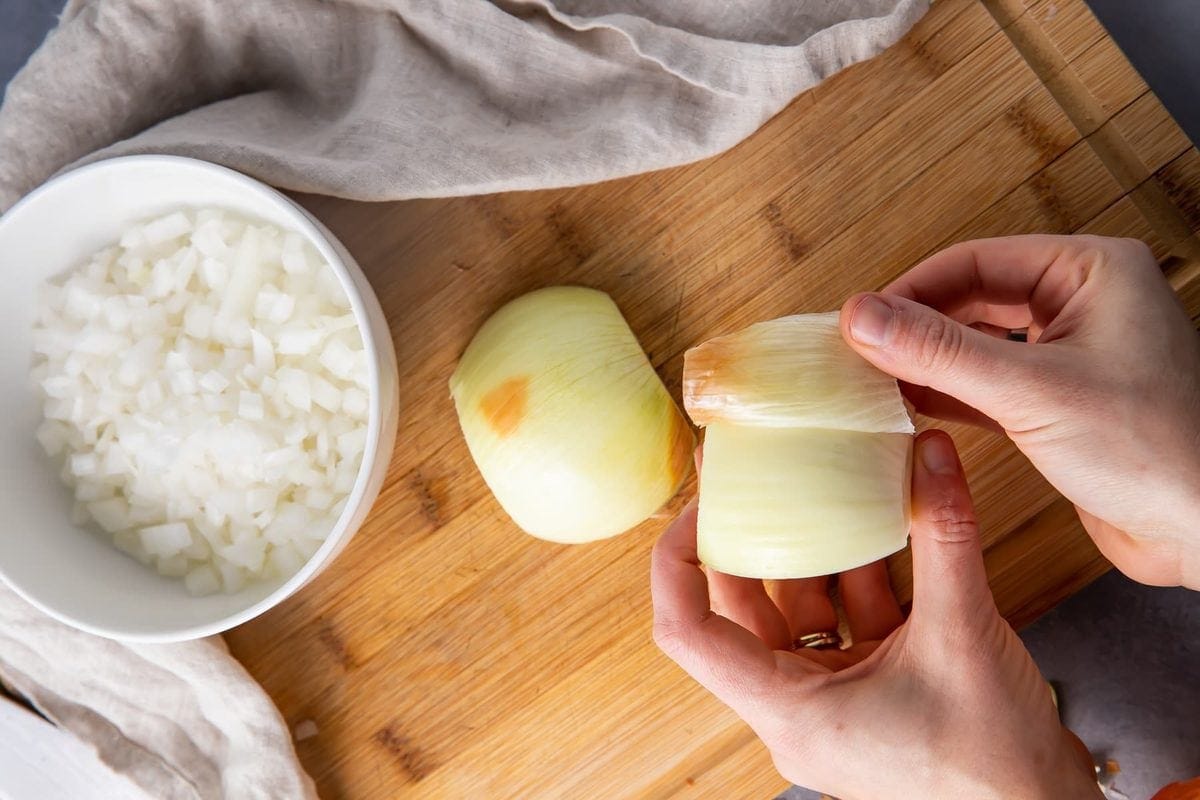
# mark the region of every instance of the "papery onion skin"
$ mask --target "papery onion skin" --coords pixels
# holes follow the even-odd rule
[[[517,525],[535,537],[563,543],[585,542],[620,534],[656,513],[677,491],[690,472],[695,439],[685,417],[667,391],[615,304],[604,292],[582,287],[562,286],[538,290],[506,304],[483,325],[470,343],[451,379],[450,388],[468,447],[492,493]]]
[[[838,324],[838,312],[789,316],[759,323],[730,335],[716,337],[686,351],[683,394],[686,411],[697,425],[721,422],[774,427],[812,427],[873,432],[913,433],[914,429],[895,380],[864,360],[843,341]]]

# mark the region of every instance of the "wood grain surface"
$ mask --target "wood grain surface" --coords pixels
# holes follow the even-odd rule
[[[401,426],[389,477],[371,518],[337,562],[295,598],[227,635],[232,650],[269,692],[291,725],[312,719],[320,732],[296,745],[323,798],[769,798],[786,786],[749,730],[656,651],[651,641],[647,572],[650,547],[670,514],[695,492],[691,483],[662,515],[613,540],[568,548],[520,534],[489,495],[459,433],[446,383],[456,360],[478,326],[503,302],[534,288],[557,283],[587,284],[611,293],[673,393],[678,394],[683,349],[708,337],[785,313],[834,309],[852,292],[881,287],[925,256],[958,239],[1028,232],[1082,232],[1143,238],[1151,244],[1194,316],[1200,306],[1200,157],[1079,0],[939,0],[908,37],[879,57],[845,71],[799,98],[746,142],[718,158],[677,169],[582,188],[370,205],[313,196],[300,198],[357,256],[389,315],[401,370]],[[989,573],[1001,609],[1015,625],[1025,624],[1108,569],[1065,503],[1006,440],[952,425],[966,464],[985,532]],[[891,562],[894,585],[904,599],[910,595],[909,559],[902,553]]]

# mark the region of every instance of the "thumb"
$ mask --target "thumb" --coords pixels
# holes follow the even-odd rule
[[[959,323],[931,308],[899,296],[867,293],[851,297],[841,309],[842,334],[852,348],[878,368],[905,382],[928,387],[955,398],[1003,424],[1013,408],[1022,404],[1037,381],[1039,355],[1036,348],[994,337]]]
[[[972,502],[959,459],[952,441],[946,432],[931,429],[916,438],[913,464],[911,542],[913,569],[913,620],[928,619],[941,626],[957,621],[966,622],[989,618],[995,614],[995,605],[987,581],[982,554],[981,540]]]

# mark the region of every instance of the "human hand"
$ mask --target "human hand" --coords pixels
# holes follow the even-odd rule
[[[1075,504],[1084,526],[1105,555],[1128,576],[1143,583],[1200,588],[1200,339],[1147,247],[1138,241],[1079,236],[1025,236],[960,243],[931,257],[879,293],[851,297],[842,308],[842,333],[853,348],[879,368],[900,379],[906,395],[921,413],[944,419],[956,419],[1002,429],[1056,488]],[[1028,328],[1028,343],[1008,341],[1009,330]]]
[[[655,639],[664,652],[746,721],[769,749],[784,778],[845,800],[1037,798],[1064,800],[1101,797],[1086,750],[1060,723],[1046,683],[1018,638],[998,613],[988,587],[970,496],[952,443],[945,433],[933,430],[918,437],[914,459],[912,544],[914,585],[911,616],[904,622],[881,561],[840,575],[840,592],[854,644],[844,650],[788,649],[794,637],[837,627],[824,578],[777,582],[777,598],[771,599],[763,583],[713,572],[706,577],[696,557],[696,505],[689,506],[660,539],[653,552],[652,581]]]

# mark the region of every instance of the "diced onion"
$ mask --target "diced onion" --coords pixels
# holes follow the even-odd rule
[[[331,267],[297,234],[213,210],[175,212],[122,232],[119,246],[107,248],[61,280],[44,286],[35,316],[33,376],[44,397],[43,416],[35,437],[50,457],[63,459],[62,475],[77,497],[72,517],[78,524],[93,523],[120,549],[168,576],[180,578],[191,593],[235,592],[254,578],[284,578],[296,572],[331,530],[354,485],[367,440],[366,352],[347,298]]]

